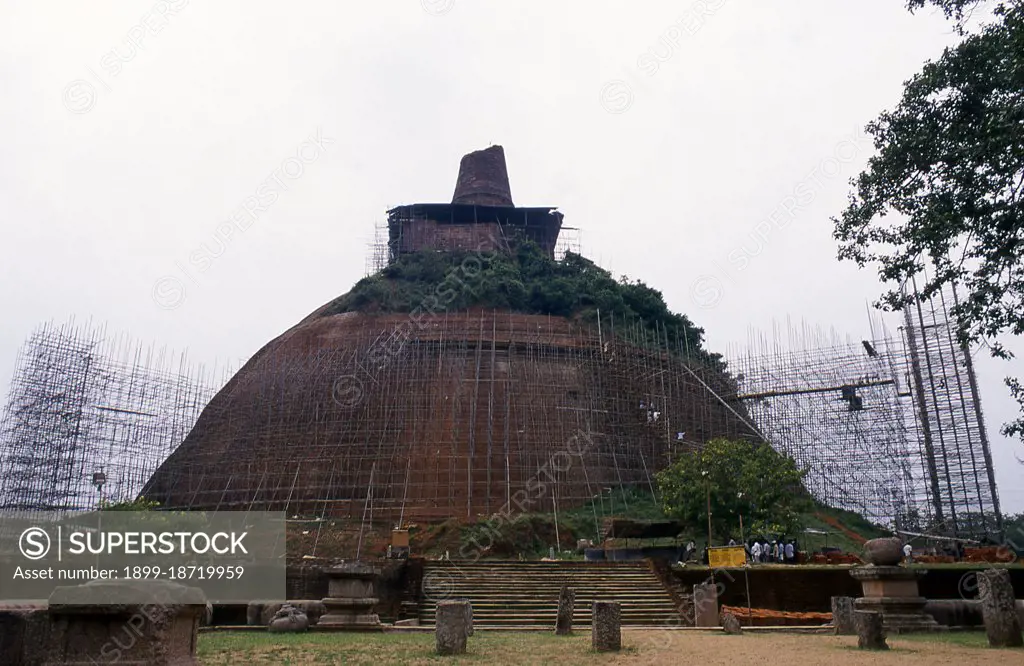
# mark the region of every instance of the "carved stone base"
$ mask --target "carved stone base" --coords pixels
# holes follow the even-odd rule
[[[853,601],[855,610],[881,613],[884,631],[890,635],[915,632],[937,632],[948,631],[947,627],[938,624],[935,619],[924,611],[927,600],[918,594],[918,578],[924,573],[898,566],[879,566],[869,565],[852,569],[850,575],[861,581],[864,596]]]

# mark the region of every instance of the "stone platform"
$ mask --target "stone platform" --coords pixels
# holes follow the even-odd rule
[[[938,632],[947,631],[947,627],[942,626],[929,614],[924,611],[927,600],[919,594],[918,579],[925,573],[899,566],[885,566],[870,565],[851,569],[850,575],[861,582],[864,596],[854,601],[855,610],[879,612],[882,616],[883,626],[886,633],[893,634],[916,632]]]
[[[383,628],[377,614],[372,612],[379,599],[375,595],[375,583],[380,574],[380,570],[370,565],[358,562],[349,562],[332,567],[326,570],[329,579],[328,596],[322,600],[325,612],[314,627],[318,630],[330,630],[379,631]]]

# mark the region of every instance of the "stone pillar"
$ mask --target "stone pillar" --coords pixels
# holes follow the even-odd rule
[[[715,584],[698,584],[693,587],[693,596],[696,627],[716,627],[720,626],[718,598]]]
[[[570,635],[572,631],[575,597],[575,590],[564,584],[560,590],[556,620],[556,626],[555,631],[556,635]]]
[[[868,650],[888,650],[883,627],[883,617],[881,613],[870,611],[855,611],[854,616],[858,639],[858,648]]]
[[[834,631],[836,635],[857,635],[854,619],[854,601],[853,597],[837,596],[831,598],[831,607],[833,619],[832,623],[834,627]]]
[[[471,630],[471,605],[469,601],[444,600],[437,603],[435,614],[435,628],[436,650],[439,655],[463,654],[466,652],[467,638]]]
[[[1024,645],[1020,620],[1017,613],[1009,571],[1005,569],[991,569],[977,573],[980,597],[984,623],[990,647],[1019,647]]]
[[[473,636],[474,634],[473,612],[471,600],[467,598],[453,599],[457,601],[465,602],[465,615],[466,613],[465,623],[467,636]]]
[[[593,601],[591,622],[592,648],[598,652],[619,651],[621,647],[621,610],[619,602],[599,601]]]

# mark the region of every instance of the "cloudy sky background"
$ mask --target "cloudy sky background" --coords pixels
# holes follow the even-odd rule
[[[37,323],[75,315],[187,353],[196,363],[236,363],[363,276],[373,228],[394,204],[450,200],[460,155],[498,142],[505,146],[516,204],[560,206],[568,226],[581,227],[583,252],[613,272],[641,279],[662,290],[669,305],[705,327],[710,347],[723,352],[789,318],[860,339],[869,335],[866,304],[881,291],[874,274],[836,261],[829,217],[843,210],[848,185],[872,150],[858,129],[899,100],[903,81],[956,40],[948,23],[935,13],[908,14],[902,0],[708,0],[704,2],[471,2],[467,0],[397,0],[385,2],[134,1],[2,3],[0,7],[0,152],[0,313],[0,390],[5,397],[18,348]],[[1024,375],[1024,363],[993,361],[982,351],[976,359],[1004,509],[1024,511],[1024,468],[1015,463],[1023,448],[998,435],[998,426],[1016,413],[1001,380],[1007,374]],[[188,258],[205,245],[218,251],[218,229],[266,184],[287,186],[247,229],[228,237],[221,254],[199,270]]]

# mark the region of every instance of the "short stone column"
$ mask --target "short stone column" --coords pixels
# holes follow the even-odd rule
[[[977,573],[979,593],[986,632],[990,647],[1019,647],[1024,645],[1021,622],[1017,612],[1009,571],[1005,569],[991,569]]]
[[[563,585],[560,590],[559,596],[555,631],[556,635],[570,635],[572,630],[575,600],[575,590],[567,585]]]
[[[854,600],[852,597],[840,596],[833,596],[831,599],[831,606],[834,630],[835,635],[856,635],[857,632],[854,620]]]
[[[696,627],[718,627],[720,622],[717,589],[713,583],[693,585],[693,598]]]
[[[453,599],[453,600],[465,602],[465,611],[466,615],[465,622],[467,636],[474,636],[473,610],[471,600],[466,598]]]
[[[866,650],[888,650],[883,625],[883,617],[881,613],[872,611],[855,611],[854,616],[858,639],[858,648]]]
[[[348,562],[324,570],[328,577],[328,596],[322,600],[324,611],[317,623],[317,628],[338,629],[350,628],[360,630],[381,629],[378,615],[372,611],[378,600],[375,593],[375,582],[380,574],[380,570],[370,565],[359,562]]]
[[[621,608],[619,602],[603,601],[593,601],[592,606],[591,629],[593,649],[599,652],[617,651],[621,650]]]
[[[439,655],[465,654],[468,636],[471,632],[472,614],[471,602],[462,600],[444,600],[437,603],[435,613],[435,628],[436,650]]]

